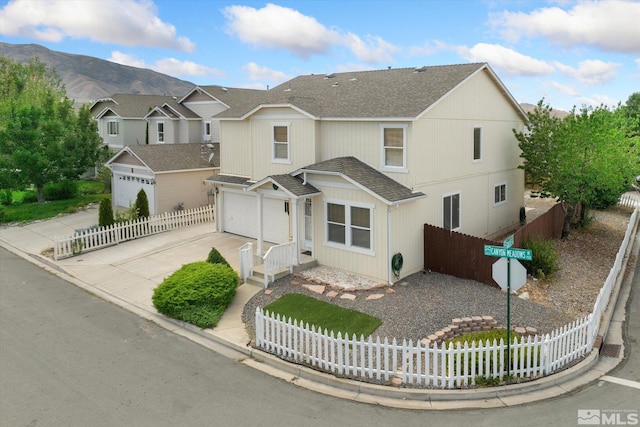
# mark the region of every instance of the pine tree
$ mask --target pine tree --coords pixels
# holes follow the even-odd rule
[[[150,215],[149,208],[149,204],[147,196],[144,190],[142,188],[138,193],[136,198],[135,207],[139,218],[148,218]]]
[[[114,224],[114,216],[112,207],[111,198],[105,198],[100,202],[99,209],[99,226],[102,227],[109,226]]]

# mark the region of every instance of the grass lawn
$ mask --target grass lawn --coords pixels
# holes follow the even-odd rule
[[[291,293],[283,296],[264,307],[262,311],[279,314],[287,319],[291,318],[330,331],[334,331],[335,336],[339,332],[350,337],[354,334],[358,337],[362,335],[366,337],[372,334],[381,324],[381,320],[364,313],[336,306],[301,294]]]
[[[12,192],[13,204],[6,206],[0,206],[2,213],[0,216],[0,222],[8,223],[15,222],[26,222],[51,218],[63,213],[72,213],[91,203],[99,203],[101,200],[111,196],[110,193],[105,193],[104,185],[101,182],[88,180],[78,181],[78,196],[70,199],[58,200],[42,203],[24,202],[23,197],[30,196],[33,200],[35,190],[19,191]]]

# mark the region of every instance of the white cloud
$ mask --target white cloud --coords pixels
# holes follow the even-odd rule
[[[605,51],[636,53],[640,51],[640,6],[636,0],[607,0],[605,1],[581,1],[574,5],[571,9],[565,10],[560,7],[550,7],[538,9],[530,13],[506,11],[498,14],[491,14],[490,23],[504,37],[513,42],[518,41],[522,37],[546,37],[552,42],[567,46],[582,45],[593,45]]]
[[[291,79],[292,77],[282,72],[278,71],[265,67],[260,66],[253,62],[249,62],[242,67],[242,69],[248,76],[250,80],[255,81],[266,81],[278,84]]]
[[[418,46],[413,46],[409,47],[408,52],[409,57],[423,56],[429,56],[434,54],[442,50],[449,49],[448,45],[438,40],[435,40],[431,42],[426,42],[422,45]]]
[[[344,34],[337,30],[327,28],[312,17],[304,15],[296,10],[269,3],[259,10],[248,6],[227,6],[223,11],[227,21],[228,32],[243,41],[254,46],[287,50],[306,60],[313,55],[327,53],[333,46],[345,46],[361,61],[372,63],[391,61],[391,54],[398,49],[377,36],[367,36],[366,42],[352,32]]]
[[[612,98],[606,95],[595,94],[591,97],[582,97],[578,98],[581,105],[576,107],[576,111],[583,105],[595,107],[602,105],[602,104],[606,106],[612,107],[616,107],[620,101]]]
[[[634,61],[637,65],[640,70],[640,58],[637,59],[634,60]]]
[[[572,96],[574,97],[579,95],[579,93],[576,88],[571,85],[563,84],[556,81],[551,81],[547,83],[550,87],[556,90],[565,95]]]
[[[621,64],[617,63],[605,62],[598,60],[586,60],[580,62],[576,68],[566,65],[556,61],[554,64],[560,71],[569,76],[577,79],[581,82],[589,85],[606,83],[616,77],[617,73],[617,69]]]
[[[508,76],[516,76],[514,75],[526,76],[545,75],[555,72],[554,67],[547,62],[524,55],[513,50],[500,45],[492,44],[479,43],[471,47],[461,46],[457,48],[458,54],[464,58],[472,62],[488,62],[492,67],[502,69]]]
[[[157,9],[151,1],[113,0],[108,3],[97,1],[69,0],[43,0],[39,1],[13,0],[0,10],[0,35],[25,37],[48,42],[59,42],[66,38],[75,38],[88,39],[99,42],[129,46],[138,46],[159,47],[190,52],[196,47],[188,38],[177,36],[175,27],[162,21],[157,15]]]
[[[223,72],[219,70],[195,63],[191,61],[183,61],[173,58],[167,58],[159,60],[152,64],[148,64],[143,60],[129,54],[123,53],[119,51],[113,51],[109,61],[125,65],[141,68],[147,68],[167,75],[180,77],[195,76],[224,76]]]

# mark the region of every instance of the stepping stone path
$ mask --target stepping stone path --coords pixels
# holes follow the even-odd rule
[[[393,288],[385,284],[377,284],[368,279],[349,273],[326,267],[314,267],[315,271],[318,275],[306,275],[303,273],[295,273],[290,281],[291,286],[299,286],[316,294],[323,295],[331,299],[338,298],[352,301],[359,297],[358,291],[369,291],[375,289],[380,293],[371,294],[367,293],[364,300],[377,300],[396,292]],[[265,294],[271,294],[272,290],[266,289]]]

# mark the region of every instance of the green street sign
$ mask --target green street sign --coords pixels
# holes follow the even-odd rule
[[[500,246],[484,245],[484,255],[489,256],[503,258],[509,258],[513,259],[531,261],[532,259],[532,251],[528,249],[507,248]]]
[[[514,243],[514,235],[511,235],[505,239],[503,243],[503,247],[508,249],[512,247]]]

